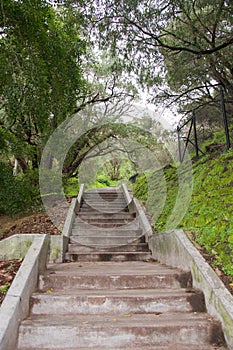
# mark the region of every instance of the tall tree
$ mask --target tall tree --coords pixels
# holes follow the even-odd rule
[[[1,3],[0,18],[1,35],[0,40],[0,76],[1,80],[0,95],[0,128],[11,137],[10,138],[13,153],[17,158],[21,152],[21,163],[25,169],[28,160],[32,161],[34,167],[38,167],[38,159],[44,143],[53,129],[75,109],[78,96],[85,90],[85,82],[82,71],[82,57],[86,49],[86,44],[79,34],[79,23],[76,23],[76,27],[72,27],[72,12],[68,10],[64,11],[56,11],[43,0],[31,0],[19,1],[7,0]],[[19,153],[16,145],[21,145]]]
[[[217,82],[223,84],[228,94],[233,95],[233,66],[232,61],[233,29],[232,16],[233,6],[232,1],[218,0],[154,0],[150,1],[142,0],[125,0],[120,2],[116,0],[101,0],[86,6],[86,13],[93,25],[94,31],[98,28],[97,35],[101,39],[100,44],[104,47],[108,46],[110,50],[124,59],[126,69],[131,73],[136,73],[138,82],[145,86],[152,88],[153,100],[156,101],[158,91],[164,88],[165,78],[172,89],[183,97],[184,90],[197,89],[202,94],[200,87],[204,89],[208,82]],[[75,2],[78,7],[80,2]],[[166,66],[163,64],[166,59]]]

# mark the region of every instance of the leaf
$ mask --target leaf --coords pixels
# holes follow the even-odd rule
[[[48,294],[53,292],[51,291],[53,290],[50,289],[46,290],[47,295]]]
[[[88,324],[90,322],[86,321],[82,321],[84,322],[81,322],[81,324]]]

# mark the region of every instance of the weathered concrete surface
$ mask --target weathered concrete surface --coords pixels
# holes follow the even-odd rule
[[[181,344],[174,343],[171,345],[152,345],[154,346],[146,345],[142,348],[146,350],[226,350],[226,348],[221,346],[215,347],[217,346],[203,345],[199,345],[197,348],[197,344],[193,345],[192,344],[188,345],[188,349],[186,343],[185,345]],[[119,345],[115,347],[111,346],[112,347],[102,345],[93,347],[96,350],[110,350],[114,349],[117,350],[122,349],[126,350],[125,345]],[[135,346],[134,345],[133,350],[142,350],[141,346]],[[63,347],[62,350],[70,350],[74,350],[74,348],[68,347]],[[89,348],[85,347],[79,346],[78,347],[79,350],[86,350]],[[43,350],[50,350],[52,349],[50,348],[52,347],[43,347]],[[30,347],[30,350],[38,350],[38,348],[32,347]],[[53,350],[61,350],[61,349],[62,348],[56,347],[51,350]],[[28,348],[22,348],[22,346],[20,350],[28,350]],[[90,345],[89,349],[93,349],[92,345],[91,347]],[[128,348],[132,349],[131,347]],[[77,349],[76,347],[75,350]]]
[[[227,344],[229,349],[233,349],[233,297],[213,270],[186,236],[182,230],[176,230],[151,236],[149,240],[149,246],[152,252],[152,256],[159,261],[172,266],[181,268],[187,271],[191,271],[193,283],[193,286],[199,289],[204,293],[207,310],[210,315],[218,319],[221,323]]]
[[[140,289],[118,290],[104,290],[76,289],[68,293],[60,291],[42,294],[38,293],[33,294],[31,301],[31,315],[48,314],[66,315],[81,314],[112,314],[141,313],[147,313],[151,314],[156,313],[179,312],[204,312],[205,308],[203,294],[190,289],[189,291],[177,289],[146,289],[142,292]]]
[[[84,186],[82,183],[77,197],[72,199],[68,212],[63,228],[62,233],[62,238],[60,250],[61,250],[60,256],[57,258],[53,260],[57,262],[61,262],[64,260],[64,256],[67,250],[69,242],[69,238],[71,234],[73,224],[76,214],[79,210],[82,200],[82,198],[84,190]]]
[[[12,284],[0,308],[0,350],[14,350],[16,345],[18,327],[21,320],[28,316],[29,309],[29,300],[31,295],[35,290],[37,286],[38,276],[41,273],[45,270],[48,252],[49,240],[46,235],[37,235],[34,239],[18,272],[14,279]]]
[[[36,237],[42,235],[36,234],[25,234],[17,234],[5,239],[0,241],[0,260],[23,259],[26,255],[33,241]],[[61,262],[61,253],[63,246],[63,240],[67,238],[59,235],[55,235],[53,236],[49,236],[50,243],[49,246],[49,262],[52,263],[57,262]]]
[[[0,241],[0,260],[4,260],[17,259],[24,258],[35,237],[35,234],[17,234],[10,237],[4,239]]]
[[[133,289],[138,288],[142,289],[149,288],[175,288],[186,287],[190,278],[190,274],[177,269],[173,269],[154,262],[149,263],[132,261],[133,262],[115,262],[114,264],[110,262],[100,262],[96,263],[92,262],[78,263],[51,264],[45,274],[40,276],[39,283],[39,289],[45,291],[50,289],[54,291],[58,289],[71,290],[79,288],[80,289],[94,289],[115,290],[116,288],[123,289]]]
[[[139,202],[136,198],[131,198],[131,197],[125,184],[122,184],[122,188],[124,195],[129,207],[130,212],[135,212],[140,224],[140,228],[141,228],[146,238],[146,242],[148,242],[150,236],[151,237],[153,235],[153,231],[149,221],[147,218],[145,213]]]
[[[70,238],[70,242],[67,253],[64,256],[65,260],[72,261],[118,261],[145,260],[150,259],[150,252],[147,245],[147,251],[143,250],[137,251],[130,248],[131,243],[135,248],[135,242],[141,243],[144,238],[144,234],[140,228],[140,224],[135,212],[129,212],[127,205],[127,200],[121,188],[113,188],[108,190],[98,189],[83,193],[82,202],[76,217],[72,221],[73,223]],[[117,250],[116,247],[120,247],[124,245],[130,247],[129,251],[123,250]],[[87,252],[86,246],[96,247],[96,249],[92,250],[91,254]],[[74,248],[76,243],[79,249]],[[83,245],[83,251],[80,249]]]
[[[201,343],[212,344],[218,339],[219,331],[218,325],[214,321],[210,320],[206,314],[180,313],[162,314],[132,314],[129,316],[119,315],[116,320],[115,315],[94,315],[73,315],[73,317],[62,315],[55,318],[47,317],[42,315],[38,316],[33,316],[21,323],[19,338],[19,349],[31,349],[32,344],[39,349],[46,347],[64,349],[61,345],[61,339],[63,344],[74,349],[81,347],[89,348],[102,345],[109,346],[109,349],[118,349],[123,346],[126,348],[133,348],[139,345],[143,350],[145,346],[153,344],[179,343],[187,346],[187,338],[192,345]]]
[[[212,345],[221,342],[222,336],[219,324],[206,314],[203,299],[203,295],[189,288],[190,274],[175,268],[171,268],[153,261],[147,262],[135,262],[113,263],[104,262],[94,263],[71,263],[55,264],[48,266],[48,270],[41,276],[39,286],[42,290],[32,295],[30,317],[21,323],[19,335],[18,350],[45,349],[87,349],[91,348],[100,349],[169,349],[168,343],[171,349],[204,349],[212,350],[216,347]]]
[[[148,245],[149,244],[145,243],[135,242],[137,243],[134,243],[123,245],[112,246],[111,249],[112,252],[120,251],[123,252],[139,252],[143,251],[144,252],[148,252]],[[109,245],[105,245],[97,244],[93,247],[94,246],[84,246],[80,244],[71,244],[73,243],[69,244],[69,251],[72,251],[78,253],[88,253],[95,252],[96,250],[101,252],[105,251],[105,252],[109,249]]]

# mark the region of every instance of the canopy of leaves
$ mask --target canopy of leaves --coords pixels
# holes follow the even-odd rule
[[[162,94],[163,100],[172,97],[176,98],[184,93],[190,92],[187,97],[197,99],[205,93],[205,97],[209,92],[205,87],[215,82],[223,84],[228,92],[233,96],[233,70],[232,55],[233,35],[232,2],[221,0],[173,0],[154,0],[149,2],[142,0],[125,0],[121,2],[114,0],[98,0],[85,7],[85,11],[93,27],[101,46],[108,47],[111,51],[124,59],[126,69],[131,73],[135,73],[139,84],[152,88],[153,98],[155,102],[161,95],[157,92],[164,89],[166,83],[170,89],[166,94]],[[82,7],[83,3],[73,1],[77,7]]]
[[[86,49],[86,42],[80,37],[78,29],[79,23],[72,27],[72,12],[68,10],[57,12],[43,0],[20,1],[7,0],[1,3],[0,20],[1,35],[0,40],[0,75],[1,79],[0,94],[0,126],[3,132],[10,135],[8,141],[14,149],[15,156],[17,156],[17,144],[35,146],[38,152],[53,129],[73,111],[76,105],[78,94],[85,89],[85,81],[83,77],[81,65],[82,57]]]

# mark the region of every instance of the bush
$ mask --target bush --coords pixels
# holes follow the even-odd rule
[[[25,174],[21,174],[17,176],[13,176],[12,167],[0,161],[0,213],[8,215],[13,215],[19,212],[24,212],[31,211],[40,206],[41,204],[38,181],[38,172],[30,170]]]
[[[64,194],[68,197],[76,197],[78,195],[79,189],[79,179],[75,177],[73,177],[68,179],[66,178],[63,179],[63,186]]]

